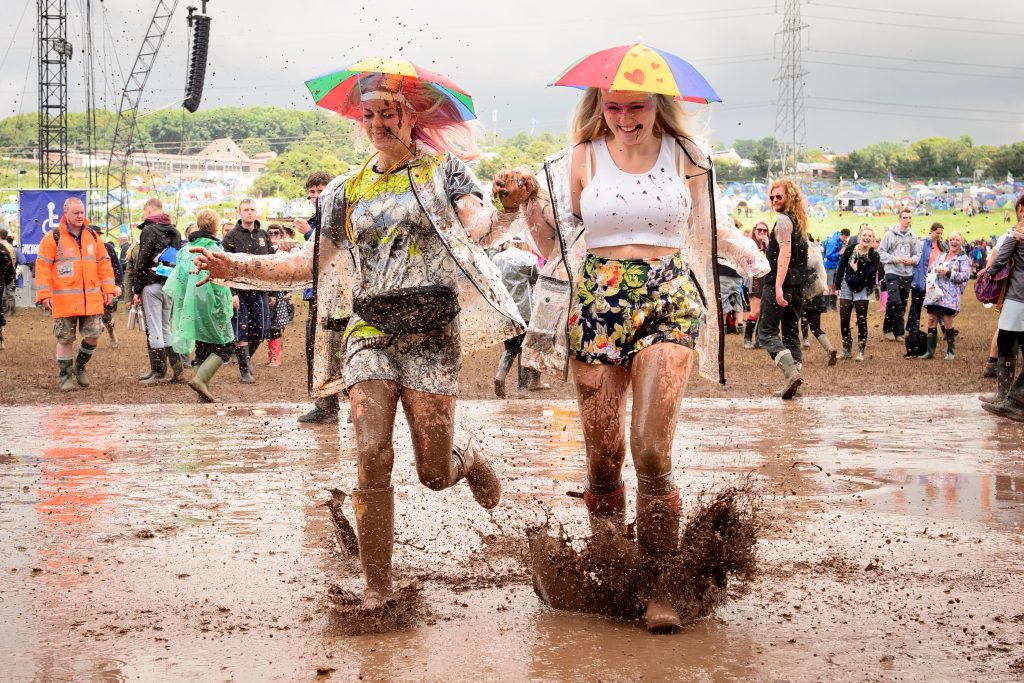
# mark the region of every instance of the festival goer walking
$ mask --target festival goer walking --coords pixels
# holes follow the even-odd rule
[[[841,256],[849,241],[852,232],[847,228],[843,228],[833,233],[823,244],[823,259],[829,290],[826,294],[827,304],[827,310],[836,311],[839,289],[831,289],[836,279],[836,274]]]
[[[770,270],[765,277],[765,292],[761,307],[761,315],[758,327],[758,340],[784,374],[784,384],[779,394],[783,399],[792,399],[803,382],[801,372],[802,355],[799,324],[803,305],[802,288],[807,262],[808,241],[806,231],[808,222],[803,194],[790,178],[782,178],[774,180],[768,193],[773,211],[777,213],[775,225],[771,232],[767,252]]]
[[[948,241],[948,249],[936,257],[930,270],[935,274],[935,285],[940,293],[925,297],[925,307],[928,313],[928,326],[927,349],[919,358],[930,359],[934,357],[938,339],[938,325],[941,317],[947,344],[946,360],[954,360],[956,331],[953,325],[955,316],[959,313],[962,294],[966,287],[971,275],[971,260],[964,248],[965,240],[961,232],[953,232]]]
[[[1017,223],[1002,242],[988,268],[989,275],[995,275],[1012,260],[1013,268],[1010,272],[998,324],[998,341],[997,387],[994,401],[986,401],[983,405],[984,410],[1024,423],[1024,368],[1017,374],[1016,361],[1017,349],[1024,349],[1024,195],[1020,195],[1015,205]]]
[[[927,273],[931,270],[935,262],[946,249],[942,239],[944,228],[942,224],[934,221],[929,230],[929,235],[922,239],[921,258],[914,267],[910,301],[906,327],[907,331],[919,330],[921,312],[924,305]]]
[[[883,326],[883,336],[890,341],[904,341],[906,311],[913,279],[913,271],[921,257],[921,243],[911,230],[912,212],[908,209],[902,209],[899,214],[899,223],[884,234],[878,249],[880,262],[885,269],[885,286],[888,295]]]
[[[876,284],[879,264],[879,257],[874,248],[875,237],[873,228],[866,224],[861,226],[857,239],[851,239],[841,257],[837,269],[834,287],[840,291],[840,327],[843,346],[841,356],[842,360],[852,358],[853,341],[850,324],[852,310],[856,310],[858,349],[855,360],[863,363],[868,336],[868,327],[867,318],[870,295]]]
[[[313,215],[307,220],[297,219],[294,224],[302,232],[306,248],[313,249],[315,234],[319,224],[318,198],[331,180],[331,176],[327,171],[315,171],[308,176],[305,185],[307,197],[313,206]],[[338,421],[339,407],[339,397],[338,392],[315,398],[313,408],[299,417],[298,422],[315,424],[334,422]],[[307,367],[313,368],[313,346],[312,341],[314,318],[314,287],[308,287],[303,290],[303,299],[308,305],[308,313],[305,336],[305,348]],[[340,333],[335,331],[326,331],[334,350],[329,354],[335,364],[340,363],[341,353]]]
[[[270,313],[270,327],[267,337],[267,360],[265,365],[269,367],[277,367],[281,366],[282,342],[283,329],[291,322],[294,312],[288,291],[269,292],[268,304]],[[271,241],[274,253],[290,252],[295,245],[294,235],[287,235],[285,226],[277,223],[270,223],[267,231]]]
[[[533,307],[532,290],[539,276],[537,257],[531,253],[525,240],[518,236],[505,243],[503,249],[490,258],[500,271],[503,283],[515,302],[524,321],[528,324]],[[495,396],[506,399],[505,381],[509,371],[521,353],[522,345],[525,335],[525,331],[521,334],[504,341],[504,349],[500,359],[494,383]],[[534,387],[539,379],[539,374],[536,370],[520,367],[518,389],[525,389]]]
[[[251,357],[268,334],[270,322],[269,297],[267,292],[239,289],[233,292],[235,314],[232,323],[235,330],[236,345],[235,350],[240,372],[240,382],[244,384],[255,383],[251,365]],[[226,252],[256,255],[267,255],[273,253],[269,236],[257,219],[257,209],[254,199],[245,198],[238,204],[239,218],[233,229],[222,239],[222,246]]]
[[[676,552],[680,520],[680,493],[673,479],[671,451],[681,401],[697,347],[704,375],[723,380],[721,305],[714,293],[718,258],[722,258],[742,275],[763,276],[768,267],[755,244],[737,231],[717,192],[709,150],[691,137],[681,105],[668,96],[643,92],[615,92],[589,87],[575,110],[570,138],[573,148],[545,162],[540,188],[525,214],[538,251],[546,260],[543,279],[553,287],[569,276],[564,290],[541,293],[524,348],[536,365],[561,374],[571,363],[587,453],[587,474],[584,495],[593,530],[625,531],[625,487],[621,475],[628,441],[637,477],[636,540],[641,551],[656,568]],[[646,602],[646,628],[657,632],[677,630],[681,620],[657,581]],[[625,415],[630,388],[632,392],[632,420],[627,442]],[[547,326],[554,320],[568,322],[568,329]],[[646,56],[654,53],[640,44],[635,48]]]
[[[119,346],[119,341],[116,333],[114,319],[114,313],[117,311],[118,299],[116,296],[110,304],[104,304],[103,322],[109,336],[111,349],[117,349]],[[114,245],[110,242],[104,240],[104,244],[115,273],[115,283],[120,291],[123,285],[124,273]]]
[[[750,308],[744,330],[744,349],[753,349],[759,346],[755,342],[755,332],[758,324],[764,287],[764,277],[751,277]],[[770,230],[768,224],[764,221],[758,221],[753,227],[752,238],[762,254],[766,254]]]
[[[402,404],[410,429],[419,481],[434,491],[448,488],[465,478],[477,502],[488,509],[498,504],[502,485],[475,436],[454,450],[455,410],[462,351],[482,348],[522,333],[523,322],[497,271],[481,248],[506,241],[515,212],[533,189],[529,179],[515,172],[501,172],[495,181],[511,189],[502,198],[504,213],[482,203],[482,191],[464,160],[479,155],[459,108],[439,87],[415,78],[363,72],[352,79],[335,111],[360,122],[376,152],[358,171],[333,180],[321,198],[315,248],[270,256],[201,252],[195,263],[233,285],[277,289],[303,285],[316,275],[314,306],[314,363],[310,388],[320,397],[348,389],[352,408],[358,467],[358,487],[352,493],[361,563],[366,581],[365,607],[384,606],[392,592],[391,560],[394,541],[393,430],[397,405]],[[343,360],[337,368],[328,356],[334,347],[324,334],[345,319]],[[453,303],[462,282],[461,313]]]
[[[162,260],[168,249],[178,250],[182,244],[180,235],[163,208],[161,201],[155,197],[148,200],[143,207],[144,220],[140,226],[139,249],[134,265],[132,281],[133,306],[142,306],[145,317],[150,363],[150,373],[139,379],[142,385],[153,385],[164,381],[178,382],[182,379],[183,365],[181,358],[172,351],[171,314],[171,300],[162,289],[167,277],[161,274],[165,269],[169,270],[171,263]]]
[[[4,350],[6,346],[4,335],[4,328],[6,324],[6,312],[7,304],[6,289],[15,282],[17,267],[13,249],[9,249],[6,240],[6,235],[0,235],[0,350]]]
[[[231,322],[234,311],[231,291],[228,287],[211,283],[207,286],[197,287],[209,274],[196,268],[192,248],[204,249],[209,253],[219,253],[224,250],[217,238],[220,231],[220,219],[216,212],[205,208],[196,217],[196,230],[192,231],[188,241],[189,248],[179,252],[175,267],[164,286],[164,291],[173,301],[173,352],[187,356],[195,353],[195,370],[188,384],[198,394],[200,402],[219,402],[209,388],[210,382],[221,366],[229,361],[234,351],[234,333]]]
[[[56,358],[59,371],[59,387],[61,391],[73,391],[78,386],[85,388],[91,386],[85,368],[95,351],[99,336],[103,333],[102,310],[118,293],[111,262],[102,241],[89,227],[83,202],[75,197],[65,201],[59,227],[45,234],[38,248],[35,272],[36,301],[50,311],[54,320],[53,333],[56,339]],[[77,354],[73,352],[77,332],[82,338]]]

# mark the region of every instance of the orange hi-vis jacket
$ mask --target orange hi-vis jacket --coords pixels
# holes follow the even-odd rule
[[[36,302],[51,298],[52,318],[99,315],[103,313],[103,294],[116,295],[117,291],[112,264],[102,240],[91,230],[87,221],[83,227],[81,238],[81,249],[74,236],[69,233],[63,216],[57,229],[46,234],[39,245],[35,270]],[[59,241],[55,240],[54,233],[60,231]]]

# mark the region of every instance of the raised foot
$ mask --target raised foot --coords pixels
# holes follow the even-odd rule
[[[647,604],[645,615],[645,626],[650,633],[661,634],[668,634],[677,633],[682,627],[681,621],[674,607],[666,600],[658,598],[649,598]]]

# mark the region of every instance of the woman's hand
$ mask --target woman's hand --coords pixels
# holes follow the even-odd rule
[[[506,169],[499,172],[495,177],[493,184],[494,195],[499,199],[503,211],[507,213],[516,212],[536,191],[536,182],[532,173],[526,166],[515,169]]]
[[[209,274],[195,286],[201,286],[214,279],[230,277],[233,273],[232,262],[229,254],[222,252],[213,253],[202,247],[190,247],[189,251],[196,254],[193,261],[195,268],[192,274],[197,274],[205,269]]]

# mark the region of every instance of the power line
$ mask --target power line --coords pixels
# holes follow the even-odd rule
[[[988,64],[928,59],[866,54],[847,51],[808,49],[808,52],[825,54],[829,54],[895,61],[905,61],[928,64],[937,64],[961,66],[987,68],[995,68],[1021,70],[1021,65],[1006,65]]]
[[[947,19],[961,21],[967,21],[983,23],[994,23],[1004,25],[1024,25],[1024,21],[1011,21],[991,19],[981,19],[963,16],[939,15],[929,13],[870,8],[837,4],[814,2],[814,7],[824,7],[864,12],[890,14],[929,18],[930,19]]]
[[[936,106],[926,105],[904,104],[892,102],[876,101],[856,99],[850,99],[810,96],[810,99],[814,99],[841,102],[845,102],[859,104],[869,104],[935,110]],[[953,107],[944,104],[937,108],[944,110],[949,110],[975,112],[984,113],[1003,114],[1021,117],[1024,121],[1024,112],[1019,112],[1000,110]]]
[[[27,0],[22,13],[15,28],[15,36],[10,37],[12,38],[5,52],[3,58],[0,58],[0,71],[1,73],[4,66],[14,44],[13,38],[17,36],[18,32],[27,12],[32,0]]]
[[[807,63],[812,64],[838,66],[851,68],[866,69],[928,74],[948,77],[952,76],[961,77],[1007,79],[1024,80],[1024,76],[997,75],[993,74],[976,73],[935,71],[888,66],[860,64],[854,64],[835,62],[807,60]]]
[[[985,35],[994,35],[1014,37],[1020,39],[1020,33],[989,31],[956,27],[923,26],[919,24],[903,24],[885,21],[873,21],[816,15],[806,15],[810,18],[832,21],[840,21],[846,23],[856,23],[874,26],[896,27],[933,30],[954,32],[962,34],[967,33]]]
[[[857,110],[846,108],[839,108],[823,107],[815,105],[808,105],[807,109],[842,112],[848,114],[869,114],[913,118],[920,120],[921,116],[917,114],[893,112],[887,112],[871,110]],[[955,116],[929,115],[928,119],[938,119],[960,121],[969,121],[1010,124],[1015,125],[1019,123],[1019,120],[1004,120]]]

